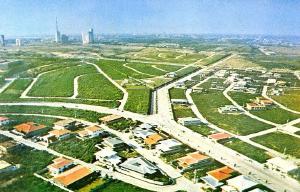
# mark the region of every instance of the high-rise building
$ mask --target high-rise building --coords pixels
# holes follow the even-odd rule
[[[22,43],[21,39],[16,39],[16,46],[21,47]]]
[[[0,45],[4,47],[5,45],[5,40],[4,35],[1,35],[0,38]]]
[[[89,43],[94,43],[94,35],[92,27],[90,30],[89,28],[88,37]]]
[[[64,43],[68,43],[68,36],[64,34],[62,34],[61,37],[61,42]]]
[[[90,29],[89,30],[87,34],[86,33],[82,33],[82,43],[85,44],[90,44],[94,43],[94,33],[92,28]]]
[[[57,43],[61,42],[61,35],[59,29],[58,31],[58,26],[57,17],[56,19],[56,29],[55,42]]]

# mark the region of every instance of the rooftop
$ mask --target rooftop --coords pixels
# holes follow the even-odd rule
[[[227,166],[224,166],[224,167],[217,169],[207,172],[207,174],[219,181],[222,181],[227,179],[230,178],[235,171],[236,170],[234,170]]]
[[[121,119],[124,117],[121,116],[112,114],[112,115],[105,116],[98,119],[102,122],[109,122]]]
[[[14,127],[17,131],[22,132],[27,134],[32,132],[35,131],[42,129],[46,127],[47,126],[39,124],[32,122],[26,122],[28,123],[23,123],[18,125]]]
[[[63,119],[65,120],[61,120],[54,123],[54,125],[61,126],[65,126],[75,122],[75,120],[69,119]]]
[[[128,159],[120,165],[122,167],[136,172],[140,173],[144,175],[145,174],[152,174],[156,172],[158,168],[154,165],[142,157],[139,157],[135,158],[130,158]]]
[[[212,134],[208,136],[210,138],[218,141],[219,140],[227,139],[232,137],[230,134],[226,133],[214,133],[216,134]]]
[[[11,164],[3,160],[0,160],[0,170],[4,169],[11,166]]]
[[[9,120],[9,118],[2,116],[0,116],[0,121],[4,121]]]
[[[288,172],[294,170],[298,168],[298,166],[292,162],[281,158],[282,157],[276,157],[272,158],[268,160],[267,159],[267,163],[274,165],[278,167],[281,167],[279,168],[283,170],[282,171]]]
[[[156,144],[160,141],[163,140],[163,137],[156,133],[154,134],[153,134],[149,136],[144,140],[145,144],[150,145]]]
[[[49,131],[49,134],[53,135],[57,137],[58,137],[71,133],[71,131],[64,129],[60,129],[62,130],[55,130]]]
[[[236,177],[235,177],[231,179],[227,180],[228,185],[232,186],[238,190],[239,191],[243,191],[253,187],[259,184],[255,182],[249,178],[243,175],[241,175]]]
[[[72,163],[73,163],[73,161],[65,158],[63,157],[59,157],[55,159],[54,159],[52,164],[49,165],[48,168],[52,168],[59,169],[63,167]]]
[[[209,159],[209,157],[198,152],[192,152],[194,153],[190,153],[185,156],[178,159],[177,160],[179,161],[179,165],[184,168],[197,163],[203,160],[205,160]]]

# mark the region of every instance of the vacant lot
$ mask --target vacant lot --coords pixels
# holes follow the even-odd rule
[[[285,153],[285,154],[293,156],[297,158],[300,158],[300,139],[296,137],[286,134],[279,132],[273,132],[275,133],[271,133],[264,135],[260,136],[250,139],[252,140],[267,147],[271,149],[273,149],[281,153]]]
[[[272,96],[273,100],[274,99],[283,105],[291,109],[298,111],[300,111],[300,89],[294,90],[296,89],[291,89],[289,90],[285,90],[284,94],[279,96]]]
[[[172,105],[173,112],[175,120],[178,120],[178,118],[191,117],[196,117],[195,115],[189,106],[177,105]]]
[[[134,88],[129,88],[127,89],[129,96],[125,106],[125,110],[143,114],[147,114],[149,113],[150,101],[150,89],[146,87],[132,87]]]
[[[28,95],[32,96],[43,97],[71,97],[74,93],[74,79],[78,76],[85,74],[91,73],[95,73],[96,71],[94,67],[89,65],[87,66],[79,66],[67,68],[60,70],[47,73],[41,76],[40,77],[37,82],[33,85],[32,89],[29,91]]]
[[[139,63],[130,63],[125,65],[135,69],[136,70],[143,73],[153,76],[160,76],[166,74],[167,72],[154,68],[151,64]]]
[[[226,99],[223,95],[221,91],[215,91],[211,90],[207,93],[198,94],[193,92],[192,97],[196,105],[202,114],[206,117],[208,121],[226,130],[236,134],[242,135],[246,135],[264,130],[271,128],[272,126],[253,119],[247,116],[242,114],[236,115],[224,114],[220,114],[217,109],[222,106],[231,104],[231,102]]]
[[[212,134],[216,132],[217,131],[211,128],[206,125],[192,125],[190,126],[186,126],[190,129],[202,135],[207,136]]]
[[[224,145],[246,156],[252,159],[261,163],[265,163],[266,161],[267,160],[271,158],[266,152],[265,150],[259,148],[247,143],[240,140],[236,138],[233,139],[226,143]]]
[[[185,89],[176,88],[172,88],[169,90],[170,98],[173,99],[186,99],[185,93]]]
[[[9,101],[18,99],[26,88],[29,86],[32,81],[31,79],[18,79],[14,81],[5,91],[0,94],[0,100],[5,101]]]
[[[122,99],[123,93],[101,74],[88,74],[79,78],[78,96],[79,98],[92,99],[115,100],[117,100]]]

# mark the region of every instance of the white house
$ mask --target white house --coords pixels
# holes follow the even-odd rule
[[[288,173],[293,171],[299,168],[298,167],[298,166],[292,162],[287,160],[285,160],[280,157],[275,157],[266,161],[268,162],[266,163],[270,168],[278,170],[283,173]]]
[[[130,158],[126,160],[126,161],[121,164],[120,165],[121,168],[135,172],[143,175],[143,176],[147,175],[151,175],[156,173],[158,170],[158,168],[154,165],[142,157],[138,157],[136,158]]]
[[[78,132],[78,134],[80,137],[84,137],[93,138],[101,135],[104,134],[105,131],[101,128],[95,125],[93,125],[88,127],[87,127],[83,130]]]
[[[242,192],[247,191],[251,189],[254,189],[258,184],[258,183],[250,179],[250,178],[243,175],[239,175],[239,176],[227,180],[227,185],[232,187],[236,189],[238,192]]]
[[[156,150],[157,150],[162,153],[172,153],[177,151],[181,149],[183,145],[178,141],[174,139],[169,139],[161,141],[156,145]]]
[[[103,163],[105,163],[111,165],[116,165],[120,163],[121,163],[121,157],[118,156],[116,152],[109,148],[105,148],[95,153],[96,159],[97,160]]]
[[[143,140],[147,138],[147,137],[156,133],[154,130],[150,129],[145,129],[138,127],[132,130],[132,132],[133,136],[137,138],[143,139]]]
[[[0,117],[0,126],[2,126],[6,125],[10,123],[10,119],[7,117]]]
[[[188,105],[189,103],[187,99],[171,99],[172,104],[184,104]]]
[[[178,122],[184,126],[195,125],[201,125],[199,124],[204,123],[206,122],[202,122],[199,118],[186,117],[184,118],[178,118]]]
[[[47,168],[48,168],[50,173],[52,174],[50,175],[56,175],[63,172],[67,169],[74,165],[74,162],[71,160],[67,159],[63,157],[59,157],[55,159],[54,159],[52,164],[48,165]]]

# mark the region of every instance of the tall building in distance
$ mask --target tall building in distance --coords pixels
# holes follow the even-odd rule
[[[16,39],[16,45],[17,47],[21,47],[22,46],[22,42],[21,39]]]
[[[86,33],[82,33],[82,43],[85,44],[90,44],[94,43],[94,32],[92,28],[90,29],[89,30],[87,34]]]
[[[64,45],[64,43],[68,43],[69,37],[67,35],[63,34],[61,36],[61,41]]]
[[[60,32],[58,28],[58,24],[57,19],[56,17],[56,28],[55,41],[56,43],[60,43],[61,41],[61,36]]]
[[[4,35],[1,35],[0,38],[0,45],[4,47],[5,45],[5,39]]]

